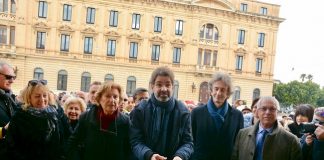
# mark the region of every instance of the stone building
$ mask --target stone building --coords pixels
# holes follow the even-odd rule
[[[193,100],[205,102],[208,98],[207,83],[213,73],[220,71],[229,73],[234,81],[234,91],[231,101],[238,99],[246,100],[250,104],[253,98],[263,95],[271,95],[272,93],[277,34],[279,25],[284,19],[279,17],[279,5],[266,3],[254,0],[90,0],[0,0],[0,58],[10,62],[16,69],[17,78],[13,87],[16,94],[24,87],[29,79],[46,79],[50,88],[55,92],[80,90],[87,91],[91,82],[96,80],[101,81],[112,80],[122,85],[128,95],[137,87],[149,87],[148,81],[152,70],[158,66],[168,66],[176,73],[175,96],[183,100]]]

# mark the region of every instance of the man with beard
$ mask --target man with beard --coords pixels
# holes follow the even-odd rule
[[[232,107],[227,101],[230,96],[232,92],[232,85],[231,78],[227,74],[221,73],[216,73],[209,82],[208,86],[210,93],[210,98],[206,105],[200,106],[192,110],[192,128],[194,143],[194,153],[192,157],[193,160],[215,160],[217,159],[226,160],[230,159],[236,136],[238,132],[243,126],[243,117],[242,113],[238,110]]]
[[[187,109],[184,104],[173,98],[174,73],[168,67],[159,67],[153,71],[150,81],[150,86],[153,92],[148,100],[143,100],[132,112],[132,116],[130,130],[130,140],[135,157],[140,160],[188,160],[193,151],[193,145],[190,124],[191,126],[190,117],[190,113]]]

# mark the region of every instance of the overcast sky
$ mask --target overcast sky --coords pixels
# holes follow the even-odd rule
[[[280,17],[287,19],[279,25],[279,29],[277,43],[275,67],[274,74],[274,78],[285,83],[294,80],[298,80],[302,73],[314,75],[313,81],[324,87],[324,7],[324,0],[259,0],[262,1],[281,5],[280,12]]]

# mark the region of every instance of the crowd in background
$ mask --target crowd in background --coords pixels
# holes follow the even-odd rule
[[[11,66],[4,61],[0,61],[0,155],[1,159],[27,160],[32,159],[56,160],[63,159],[82,160],[99,159],[164,160],[168,159],[177,160],[194,160],[239,159],[274,160],[319,159],[324,157],[324,107],[316,108],[308,104],[297,105],[294,115],[280,117],[277,113],[280,108],[278,101],[273,97],[261,97],[253,100],[251,107],[243,106],[241,101],[237,101],[232,105],[226,100],[232,95],[232,82],[230,77],[223,73],[215,73],[208,83],[210,98],[206,104],[190,101],[179,101],[173,97],[174,74],[172,70],[167,67],[158,67],[152,72],[149,89],[143,88],[137,88],[132,96],[127,96],[120,85],[114,82],[108,82],[102,83],[98,81],[92,82],[88,93],[80,91],[68,93],[62,92],[57,95],[48,88],[46,80],[30,80],[17,97],[12,93],[11,88],[16,76]]]

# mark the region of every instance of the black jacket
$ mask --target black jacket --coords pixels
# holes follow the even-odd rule
[[[75,131],[69,139],[67,149],[67,153],[70,159],[76,159],[75,154],[78,158],[81,154],[81,159],[88,160],[93,159],[97,159],[124,160],[129,159],[131,152],[129,141],[129,117],[122,113],[118,113],[115,123],[112,123],[109,127],[108,131],[112,131],[110,132],[100,130],[100,122],[98,116],[99,106],[93,106],[89,111],[84,113],[80,116],[79,123],[76,128]],[[84,150],[79,153],[75,153],[79,151],[81,145]]]
[[[55,109],[50,107],[46,107],[49,109],[41,110],[30,108],[26,110],[18,110],[14,116],[11,120],[6,137],[6,141],[8,146],[8,150],[7,154],[10,159],[21,160],[40,159],[56,160],[64,158],[63,154],[62,145],[62,135],[60,135],[59,126],[59,121],[57,117],[57,113]]]
[[[192,128],[194,143],[194,153],[191,159],[194,160],[215,160],[219,159],[222,160],[226,160],[230,159],[231,155],[234,145],[235,139],[240,129],[243,128],[243,116],[240,111],[229,106],[228,111],[225,117],[225,121],[219,133],[216,128],[215,123],[212,118],[207,109],[207,105],[206,105],[195,108],[191,113],[192,121]]]
[[[193,144],[191,132],[190,113],[183,103],[173,99],[172,107],[166,106],[170,109],[161,109],[163,117],[168,117],[168,123],[163,126],[166,130],[162,129],[158,134],[154,132],[153,127],[154,123],[161,123],[163,122],[158,122],[157,118],[154,114],[154,108],[160,107],[157,101],[152,94],[151,99],[141,101],[138,107],[133,110],[131,114],[131,122],[130,137],[132,148],[134,154],[139,160],[148,159],[153,155],[151,154],[157,153],[170,159],[171,159],[175,156],[179,156],[184,160],[188,160],[193,152]],[[166,145],[160,145],[164,143]],[[162,146],[166,146],[165,148]]]

